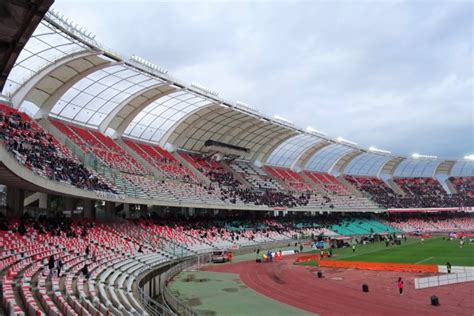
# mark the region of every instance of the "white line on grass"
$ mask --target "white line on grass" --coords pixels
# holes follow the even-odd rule
[[[383,248],[379,249],[376,249],[371,251],[360,253],[356,253],[349,255],[338,258],[335,259],[344,259],[353,257],[360,256],[377,252],[385,250],[387,250],[387,248]]]
[[[352,254],[339,257],[336,258],[336,260],[339,259],[344,259],[353,257],[360,256],[377,252],[384,251],[392,249],[396,249],[400,247],[395,248],[391,247],[386,247],[384,248],[376,249],[371,251],[359,253],[354,253]],[[399,246],[401,247],[408,246],[416,244],[421,243],[421,241],[414,241],[416,242],[411,242],[407,244],[403,244]]]
[[[434,256],[427,258],[417,262],[414,264],[419,264],[424,262],[427,261],[428,261],[434,258]]]

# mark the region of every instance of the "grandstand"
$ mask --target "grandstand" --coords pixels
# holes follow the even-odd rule
[[[474,169],[474,159],[444,160],[431,157],[404,157],[378,152],[308,131],[229,101],[201,87],[179,81],[157,67],[134,58],[126,58],[106,48],[49,7],[51,1],[40,1],[33,19],[21,19],[22,29],[32,29],[18,38],[11,36],[12,43],[22,49],[11,51],[5,60],[16,60],[0,70],[6,79],[0,82],[0,248],[1,310],[11,315],[173,315],[178,312],[166,289],[174,264],[188,260],[194,263],[207,259],[212,251],[228,249],[244,253],[265,247],[286,245],[297,240],[335,239],[339,240],[412,233],[462,233],[474,231]],[[63,266],[59,277],[54,268],[59,257]],[[6,5],[14,16],[15,1]],[[0,36],[9,29],[0,22]]]

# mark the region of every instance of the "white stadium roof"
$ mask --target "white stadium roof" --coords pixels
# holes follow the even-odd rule
[[[170,76],[166,71],[135,56],[127,59],[96,42],[94,36],[63,18],[57,12],[49,11],[25,46],[8,77],[2,93],[9,97],[14,107],[24,109],[35,117],[52,117],[104,132],[113,131],[114,137],[127,137],[164,146],[168,143],[177,148],[193,151],[206,151],[204,144],[208,139],[250,149],[246,159],[258,160],[271,165],[293,168],[297,167],[313,171],[378,176],[384,173],[405,177],[432,176],[439,174],[459,176],[474,175],[474,160],[449,161],[425,158],[404,158],[382,151],[364,149],[349,141],[334,139],[323,134],[301,129],[283,118],[266,116],[241,102],[230,102],[220,97],[217,93],[197,84],[187,84]]]

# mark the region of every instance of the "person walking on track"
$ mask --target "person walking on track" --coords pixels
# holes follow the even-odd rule
[[[399,291],[400,295],[403,295],[404,283],[404,282],[400,276],[397,282],[397,284]]]

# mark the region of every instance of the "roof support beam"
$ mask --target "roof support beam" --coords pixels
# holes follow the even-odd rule
[[[155,101],[162,97],[178,90],[180,89],[176,88],[165,92],[163,92],[143,103],[138,107],[134,109],[131,113],[127,115],[123,121],[119,124],[115,130],[115,135],[113,137],[118,138],[122,137],[125,131],[130,124],[137,115],[149,105]]]
[[[384,164],[381,167],[377,175],[379,178],[383,171],[385,171],[393,177],[394,172],[398,166],[405,158],[399,157],[394,157],[394,158],[388,161]]]
[[[299,157],[296,158],[294,162],[291,166],[291,170],[292,169],[297,166],[301,168],[303,170],[305,166],[308,161],[318,150],[323,148],[333,143],[323,140],[323,141],[315,143],[315,144],[311,146],[303,152],[301,153]]]
[[[187,134],[197,125],[203,120],[205,119],[205,115],[213,109],[217,107],[217,104],[211,104],[204,107],[199,108],[199,110],[195,112],[193,116],[189,114],[183,119],[181,123],[186,122],[187,126],[181,131],[177,132],[174,138],[173,143],[177,148],[182,148],[185,143],[186,139],[188,138]]]
[[[39,82],[45,78],[50,74],[59,68],[73,61],[91,56],[101,55],[101,52],[95,51],[81,51],[64,57],[49,65],[38,72],[19,87],[12,96],[11,99],[14,108],[18,109],[24,101],[30,92],[36,87]]]
[[[334,169],[340,160],[344,158],[347,155],[349,155],[354,152],[353,151],[346,153],[345,153],[338,157],[330,167],[327,171],[327,173],[331,174],[331,173]]]
[[[348,153],[339,158],[330,170],[330,171],[334,171],[340,174],[342,174],[345,168],[350,162],[351,160],[360,155],[364,153],[364,152],[356,150]]]
[[[177,145],[179,136],[185,131],[181,132],[176,132],[179,128],[185,121],[188,126],[189,126],[189,122],[186,122],[189,118],[193,116],[198,115],[199,112],[205,109],[207,110],[207,109],[216,104],[210,104],[203,107],[200,107],[193,110],[184,116],[172,125],[170,129],[165,133],[161,140],[160,145],[161,146],[163,147],[166,143],[170,143],[177,148],[179,148]],[[199,120],[195,120],[190,124],[196,125],[198,121]],[[179,135],[174,134],[179,133]]]
[[[314,144],[299,154],[293,162],[291,164],[289,168],[293,170],[294,168],[299,167],[302,171],[304,166],[303,163],[307,163],[306,162],[311,156],[311,152],[313,153],[320,148],[322,148],[325,146],[330,144],[331,143],[325,141],[321,138],[318,142]],[[277,148],[275,147],[274,151]]]
[[[121,62],[108,62],[95,66],[73,77],[67,82],[65,83],[50,96],[43,104],[36,104],[40,109],[36,115],[35,119],[43,118],[47,118],[55,105],[66,92],[73,86],[82,79],[91,74],[95,72],[104,68],[121,64]]]
[[[442,161],[437,167],[435,170],[435,175],[444,175],[449,176],[450,173],[456,161],[448,160],[444,161]]]
[[[436,175],[436,173],[438,169],[440,166],[441,165],[445,162],[443,161],[438,161],[438,165],[433,169],[432,177],[434,178]]]
[[[257,149],[252,157],[252,160],[259,160],[263,162],[267,162],[266,161],[274,149],[276,149],[280,144],[284,142],[290,138],[295,136],[295,131],[283,129],[281,133],[277,134],[278,135],[271,136],[269,142],[266,142],[263,144]]]
[[[137,98],[141,96],[145,93],[154,89],[158,89],[158,88],[171,85],[169,84],[171,83],[164,82],[142,89],[131,95],[122,102],[111,111],[105,118],[99,126],[99,131],[104,132],[111,126],[113,122],[116,118],[128,104],[133,102]],[[154,97],[153,100],[157,100]]]

